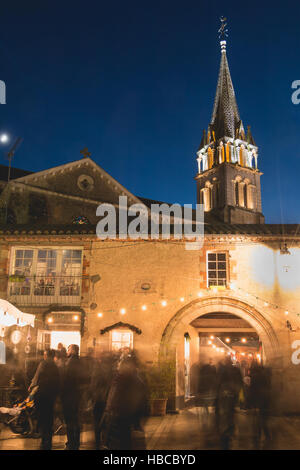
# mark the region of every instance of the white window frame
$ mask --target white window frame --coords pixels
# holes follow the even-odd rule
[[[207,288],[211,288],[216,287],[216,288],[221,287],[227,288],[229,283],[229,255],[227,251],[219,250],[211,250],[206,252],[206,272],[207,284]],[[209,274],[208,263],[212,260],[208,260],[208,255],[211,254],[225,254],[226,270],[226,272],[225,285],[220,285],[210,286],[209,283],[209,279],[208,272]]]
[[[40,246],[32,245],[15,245],[11,247],[9,270],[9,275],[13,275],[15,270],[16,250],[33,250],[33,254],[31,270],[30,294],[10,294],[11,286],[11,282],[8,282],[8,286],[7,295],[9,299],[16,299],[22,303],[37,305],[40,304],[51,303],[53,300],[58,301],[65,301],[68,303],[79,303],[81,298],[82,284],[83,256],[83,246],[66,246],[58,245],[54,246],[48,245],[38,245]],[[54,295],[34,295],[34,285],[33,276],[37,274],[38,252],[40,250],[56,250],[56,259]],[[79,291],[78,295],[60,295],[60,281],[62,277],[62,266],[63,250],[77,250],[81,252]],[[67,277],[73,277],[71,275]]]
[[[117,351],[123,348],[128,347],[131,349],[133,349],[133,339],[134,341],[133,335],[133,331],[129,329],[128,329],[117,328],[110,331],[110,350],[113,351]],[[121,333],[119,334],[129,333],[130,335],[130,346],[126,345],[122,346],[118,349],[114,349],[113,347],[113,343],[117,343],[119,341],[113,341],[113,334],[114,332]]]

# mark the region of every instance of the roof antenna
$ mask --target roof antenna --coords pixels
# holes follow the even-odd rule
[[[11,178],[11,166],[12,160],[17,149],[20,145],[23,139],[24,138],[18,137],[11,148],[7,154],[7,157],[9,161],[8,174],[7,183],[9,183]],[[5,224],[7,224],[8,212],[8,201],[7,197],[8,197],[6,194],[5,211]]]
[[[11,166],[12,160],[17,149],[21,143],[23,139],[20,137],[18,137],[11,148],[7,154],[7,157],[9,161],[8,175],[8,179],[7,181],[9,184],[11,173]]]

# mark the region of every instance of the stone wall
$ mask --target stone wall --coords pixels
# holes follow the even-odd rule
[[[182,398],[184,387],[183,378],[184,364],[184,334],[189,333],[191,340],[191,363],[197,362],[199,350],[198,333],[189,323],[202,314],[221,311],[238,315],[250,323],[256,330],[263,342],[267,363],[273,367],[274,387],[277,391],[280,408],[289,411],[300,411],[300,405],[297,397],[300,390],[300,366],[292,363],[292,341],[300,340],[299,305],[300,273],[300,247],[289,245],[290,255],[280,255],[279,241],[252,237],[225,235],[206,236],[204,247],[198,251],[186,251],[184,243],[177,241],[100,241],[93,235],[27,236],[2,237],[0,249],[1,297],[7,298],[7,283],[9,246],[19,243],[33,245],[80,245],[84,247],[84,271],[81,306],[86,313],[85,329],[81,349],[83,354],[92,346],[98,353],[110,347],[110,333],[100,334],[100,330],[120,322],[126,323],[141,330],[141,335],[134,333],[134,345],[143,361],[149,364],[158,360],[164,340],[176,353],[178,370],[176,394]],[[234,284],[221,291],[206,288],[206,251],[215,249],[227,252],[229,257],[229,282]],[[47,307],[39,308],[33,306],[25,310],[36,315],[40,323]],[[102,278],[93,287],[89,277],[97,274]],[[121,309],[126,309],[125,315],[120,313]],[[91,304],[97,304],[93,310]],[[287,327],[287,319],[291,327]]]

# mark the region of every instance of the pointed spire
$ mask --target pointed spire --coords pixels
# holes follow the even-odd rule
[[[202,137],[199,148],[198,150],[199,150],[205,146],[207,142],[206,136],[206,132],[204,128],[203,132]]]
[[[248,143],[253,145],[256,146],[256,144],[252,135],[251,128],[249,124],[247,127],[247,141]]]
[[[240,122],[240,118],[234,90],[232,82],[228,63],[226,53],[226,42],[225,38],[227,35],[226,22],[225,24],[226,18],[221,18],[221,26],[219,30],[221,41],[220,40],[221,50],[221,58],[219,74],[215,99],[212,117],[210,127],[215,133],[216,139],[224,137],[229,137],[234,138],[235,136],[237,127]]]

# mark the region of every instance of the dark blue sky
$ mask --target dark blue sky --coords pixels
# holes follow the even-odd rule
[[[86,145],[92,153],[92,158],[133,193],[149,198],[182,203],[196,203],[196,185],[193,179],[197,170],[195,154],[201,139],[202,129],[208,125],[211,116],[220,58],[220,50],[217,31],[221,14],[227,16],[229,25],[227,54],[240,112],[245,128],[249,123],[260,151],[259,166],[264,173],[262,180],[263,211],[269,223],[300,222],[299,194],[300,156],[300,107],[291,103],[291,82],[300,78],[300,1],[273,2],[257,0],[251,2],[229,1],[172,0],[84,1],[11,1],[1,5],[0,26],[0,79],[7,83],[7,104],[0,106],[1,117],[0,129],[14,136],[22,136],[24,140],[15,157],[14,166],[30,170],[39,170],[81,158],[80,151]],[[1,163],[5,163],[3,146]]]

